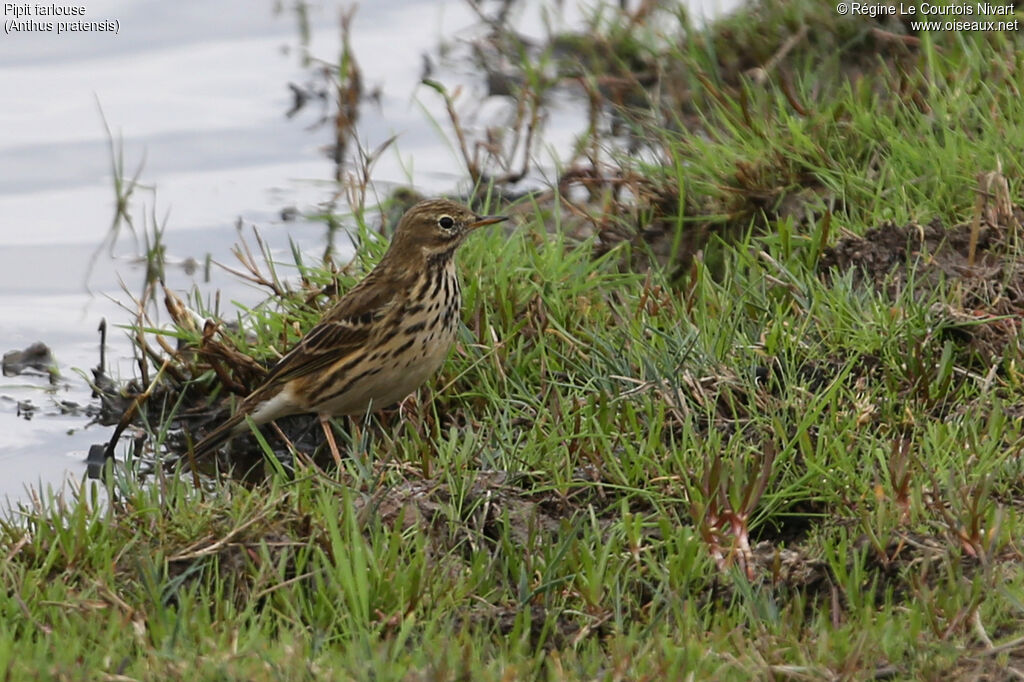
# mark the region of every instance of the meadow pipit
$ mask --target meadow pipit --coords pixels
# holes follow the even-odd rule
[[[200,457],[247,430],[246,416],[259,425],[293,414],[317,413],[333,455],[340,464],[340,456],[328,421],[331,416],[355,415],[392,404],[410,394],[441,366],[454,340],[460,318],[461,292],[453,255],[472,230],[508,219],[502,216],[481,216],[454,202],[442,199],[421,201],[408,210],[400,220],[390,246],[377,267],[327,311],[321,320],[270,369],[262,384],[246,397],[232,416],[197,443],[193,455]]]

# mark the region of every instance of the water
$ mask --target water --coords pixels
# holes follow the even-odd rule
[[[321,226],[281,220],[282,208],[314,209],[331,198],[333,166],[320,148],[331,140],[329,127],[316,126],[323,110],[315,103],[290,120],[284,115],[293,102],[287,83],[308,83],[311,72],[302,65],[294,3],[254,0],[158,2],[154,0],[79,0],[55,4],[85,6],[87,20],[117,20],[119,33],[25,33],[0,36],[0,222],[0,353],[42,340],[53,349],[63,378],[52,388],[45,376],[0,377],[0,499],[26,499],[27,486],[56,487],[84,476],[87,448],[110,438],[111,428],[89,425],[86,416],[61,413],[62,400],[87,405],[92,398],[85,377],[98,362],[98,321],[108,319],[111,374],[126,378],[134,375],[129,343],[117,326],[132,320],[122,283],[137,294],[143,274],[134,259],[143,249],[125,232],[110,253],[101,250],[90,273],[89,264],[110,226],[114,204],[110,143],[104,121],[120,146],[128,175],[142,165],[141,181],[156,190],[137,191],[132,213],[138,226],[154,215],[167,229],[168,260],[173,263],[207,255],[229,263],[237,219],[258,226],[275,249],[285,250],[289,236],[316,253],[323,247]],[[375,164],[369,200],[382,199],[393,186],[412,184],[425,193],[453,191],[463,180],[462,164],[431,118],[449,131],[440,96],[419,84],[423,54],[434,52],[440,40],[457,43],[479,33],[479,19],[466,2],[380,0],[360,5],[352,29],[352,47],[363,73],[365,91],[381,88],[380,106],[364,104],[358,130],[361,143],[371,150],[395,134],[398,142]],[[309,6],[309,54],[334,64],[340,51],[339,3],[324,1]],[[515,26],[528,36],[543,37],[545,14],[560,26],[578,25],[583,12],[571,2],[556,10],[533,3],[522,12]],[[544,134],[551,154],[537,161],[548,166],[584,126],[578,116],[553,117]],[[253,303],[264,295],[215,271],[215,279],[202,287],[225,289],[225,298]],[[468,89],[461,108],[471,118],[480,85],[471,78],[443,72],[440,78],[450,89],[460,82]],[[180,267],[168,271],[168,285],[182,291],[198,283]],[[23,400],[38,408],[30,421],[17,414]],[[509,103],[490,101],[484,109],[492,113]]]

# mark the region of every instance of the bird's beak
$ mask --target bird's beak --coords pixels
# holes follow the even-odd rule
[[[503,216],[495,215],[493,216],[476,216],[475,220],[466,225],[467,229],[472,230],[485,226],[502,222],[508,220],[508,216]]]

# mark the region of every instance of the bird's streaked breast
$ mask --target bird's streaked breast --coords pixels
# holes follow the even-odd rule
[[[309,410],[334,414],[357,414],[365,412],[372,404],[375,409],[397,402],[414,391],[440,368],[448,354],[458,328],[461,292],[453,261],[450,257],[446,262],[431,263],[418,280],[409,290],[410,294],[401,305],[396,305],[379,324],[379,331],[360,348],[337,361],[326,371],[310,379],[309,391],[298,391],[306,394]]]

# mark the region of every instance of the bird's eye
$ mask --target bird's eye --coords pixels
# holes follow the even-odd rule
[[[449,216],[445,215],[440,218],[438,222],[439,226],[445,230],[449,230],[453,228],[455,223],[453,219]]]

